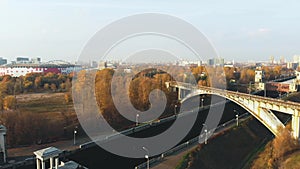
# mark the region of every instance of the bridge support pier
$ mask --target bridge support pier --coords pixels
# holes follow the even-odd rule
[[[183,99],[181,97],[181,90],[182,89],[178,88],[178,100],[179,100]]]
[[[181,100],[187,96],[190,92],[190,91],[185,89],[179,88],[178,89],[178,100]]]
[[[300,137],[299,139],[300,135],[299,133],[300,129],[300,116],[298,111],[296,111],[292,116],[292,127],[293,137],[298,140],[300,141]]]

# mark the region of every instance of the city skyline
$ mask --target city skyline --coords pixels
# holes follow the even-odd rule
[[[41,2],[33,0],[29,0],[20,2],[14,1],[0,0],[0,17],[2,26],[0,29],[0,42],[2,49],[0,52],[0,56],[12,60],[18,56],[22,56],[35,57],[39,56],[49,60],[61,59],[71,61],[75,61],[86,43],[95,33],[106,25],[118,19],[135,14],[149,12],[162,13],[178,17],[187,21],[203,32],[215,47],[220,57],[225,58],[225,60],[246,61],[268,61],[271,55],[278,59],[283,56],[290,62],[293,56],[300,53],[298,40],[300,36],[297,31],[300,26],[297,21],[300,17],[296,13],[299,2],[290,0],[288,4],[280,1],[262,1],[241,2],[233,0],[224,2],[200,2],[194,1],[187,3],[176,1],[153,2],[147,1],[116,1],[112,2],[108,1],[63,1],[45,1]]]

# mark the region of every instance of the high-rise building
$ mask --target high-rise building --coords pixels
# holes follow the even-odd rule
[[[270,64],[274,64],[275,60],[274,61],[274,56],[270,56]]]
[[[280,56],[280,64],[284,64],[285,63],[285,59],[284,56]]]
[[[29,63],[29,58],[25,57],[17,57],[16,59],[16,63]]]
[[[300,55],[294,55],[293,58],[293,63],[300,63]]]
[[[0,65],[8,64],[7,63],[7,59],[5,59],[1,57],[0,58]]]
[[[224,58],[213,58],[208,60],[208,65],[211,66],[223,66],[225,61],[224,62]]]
[[[36,58],[32,58],[31,61],[31,63],[36,64],[40,64],[41,62],[41,58],[37,57]]]

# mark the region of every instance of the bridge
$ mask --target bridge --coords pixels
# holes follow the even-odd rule
[[[166,82],[167,88],[172,88],[178,92],[178,99],[183,103],[188,99],[198,95],[207,94],[220,96],[232,101],[242,107],[246,110],[253,116],[257,119],[265,126],[276,136],[279,134],[279,128],[282,127],[284,128],[285,126],[277,117],[277,116],[273,114],[272,110],[288,114],[292,116],[292,132],[294,138],[300,141],[300,104],[294,102],[271,98],[231,91],[209,87],[199,86],[188,83],[178,82]]]

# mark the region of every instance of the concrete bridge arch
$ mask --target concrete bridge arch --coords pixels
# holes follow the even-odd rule
[[[253,116],[257,119],[265,126],[276,136],[279,134],[279,129],[280,127],[284,128],[286,126],[273,114],[272,110],[292,115],[292,132],[294,138],[300,140],[300,104],[295,102],[285,101],[278,99],[270,98],[254,95],[236,92],[219,89],[208,87],[200,87],[190,84],[177,82],[176,84],[168,83],[167,87],[175,88],[178,92],[178,98],[182,103],[188,99],[198,95],[205,94],[217,95],[218,96],[223,97],[237,104],[249,112]]]

